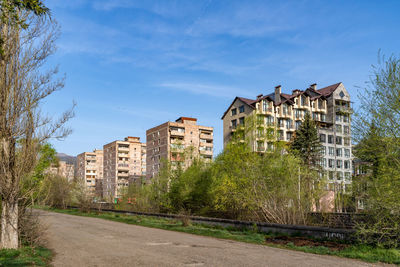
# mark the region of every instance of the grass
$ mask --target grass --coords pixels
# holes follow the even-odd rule
[[[56,209],[45,207],[38,207],[38,208],[55,212],[86,217],[94,217],[118,222],[168,230],[188,233],[205,236],[251,243],[301,251],[308,253],[337,256],[362,260],[368,262],[381,262],[400,265],[400,250],[396,249],[388,249],[357,244],[349,244],[344,249],[338,250],[333,250],[324,246],[297,246],[291,243],[285,245],[269,243],[266,242],[266,237],[277,236],[276,234],[271,234],[261,233],[254,230],[245,229],[241,229],[230,227],[213,226],[202,224],[191,224],[188,226],[183,226],[181,221],[174,219],[169,219],[146,216],[130,215],[118,214],[107,212],[94,212],[84,213],[74,209]]]
[[[50,262],[52,257],[52,251],[48,249],[41,247],[23,247],[19,249],[6,249],[0,250],[0,266],[50,266]]]

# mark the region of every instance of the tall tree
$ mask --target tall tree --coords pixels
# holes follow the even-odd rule
[[[57,74],[57,67],[44,72],[43,67],[47,59],[55,50],[55,42],[58,36],[58,28],[55,22],[37,15],[44,14],[48,11],[40,1],[34,0],[29,1],[17,0],[2,0],[1,5],[1,15],[0,28],[1,39],[0,80],[0,195],[2,202],[0,248],[17,248],[19,244],[18,229],[19,200],[21,199],[21,180],[32,173],[37,159],[37,154],[41,144],[51,137],[65,137],[70,131],[62,126],[74,115],[72,109],[65,112],[59,119],[55,120],[41,114],[40,109],[44,99],[55,91],[63,87],[64,79],[54,79]]]
[[[310,112],[306,112],[304,120],[300,126],[298,130],[296,130],[294,139],[290,145],[291,150],[302,160],[304,164],[308,166],[309,168],[318,169],[319,163],[321,159],[321,154],[322,146],[319,137],[317,128],[315,122],[311,118]]]
[[[373,66],[372,75],[366,86],[359,95],[360,103],[360,109],[354,114],[353,131],[357,145],[354,151],[356,157],[363,160],[370,171],[367,176],[365,197],[366,210],[369,214],[372,223],[361,227],[360,232],[363,239],[369,242],[385,243],[385,245],[396,247],[400,246],[400,193],[398,189],[400,185],[400,57],[392,56],[388,58],[379,55],[378,65]]]

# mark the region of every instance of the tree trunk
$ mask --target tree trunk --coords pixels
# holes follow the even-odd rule
[[[2,201],[1,228],[0,249],[17,249],[19,244],[18,239],[18,201],[11,201],[4,199]]]

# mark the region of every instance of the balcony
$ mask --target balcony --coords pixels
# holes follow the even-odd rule
[[[353,113],[353,109],[351,107],[341,106],[336,106],[335,109],[336,113],[352,114]]]
[[[184,131],[176,130],[171,130],[170,133],[171,136],[179,136],[183,137],[185,134],[185,132]]]
[[[204,133],[200,133],[200,139],[210,139],[208,140],[213,139],[213,134],[212,133],[208,134]]]
[[[121,169],[129,169],[129,164],[125,163],[118,163],[118,168]]]
[[[124,151],[129,152],[129,147],[125,147],[119,146],[118,149],[118,151]]]
[[[118,153],[118,157],[123,157],[128,158],[129,156],[129,154],[127,153]]]
[[[118,178],[123,177],[121,178],[125,178],[129,177],[129,173],[127,172],[118,172],[117,174]]]
[[[205,155],[213,155],[213,151],[211,150],[212,151],[208,150],[199,150],[200,154]]]

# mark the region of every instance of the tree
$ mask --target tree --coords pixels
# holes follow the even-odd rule
[[[353,131],[357,145],[354,151],[356,157],[365,162],[365,168],[369,168],[369,173],[366,178],[366,186],[364,194],[366,203],[365,207],[370,219],[366,224],[360,225],[359,232],[363,241],[378,243],[397,248],[400,244],[400,193],[398,189],[400,185],[400,58],[393,56],[386,58],[379,54],[378,65],[373,66],[372,75],[359,97],[361,103],[360,108],[354,116]]]
[[[36,15],[45,14],[47,10],[40,1],[11,1],[3,0],[1,8],[1,37],[0,84],[0,196],[2,200],[1,229],[1,239],[0,248],[18,248],[18,218],[19,208],[18,204],[21,197],[21,180],[31,174],[36,164],[38,151],[43,143],[51,137],[63,138],[71,132],[63,126],[73,115],[73,109],[66,111],[60,118],[55,120],[41,114],[40,109],[44,99],[64,86],[64,79],[55,79],[58,72],[57,67],[46,71],[42,71],[47,58],[55,51],[55,42],[58,36],[58,28],[54,21]]]
[[[321,154],[322,146],[319,137],[317,128],[315,122],[311,118],[310,112],[306,112],[304,120],[297,131],[296,129],[294,140],[290,145],[290,149],[297,155],[302,159],[303,163],[309,167],[309,168],[318,169],[321,158]]]

